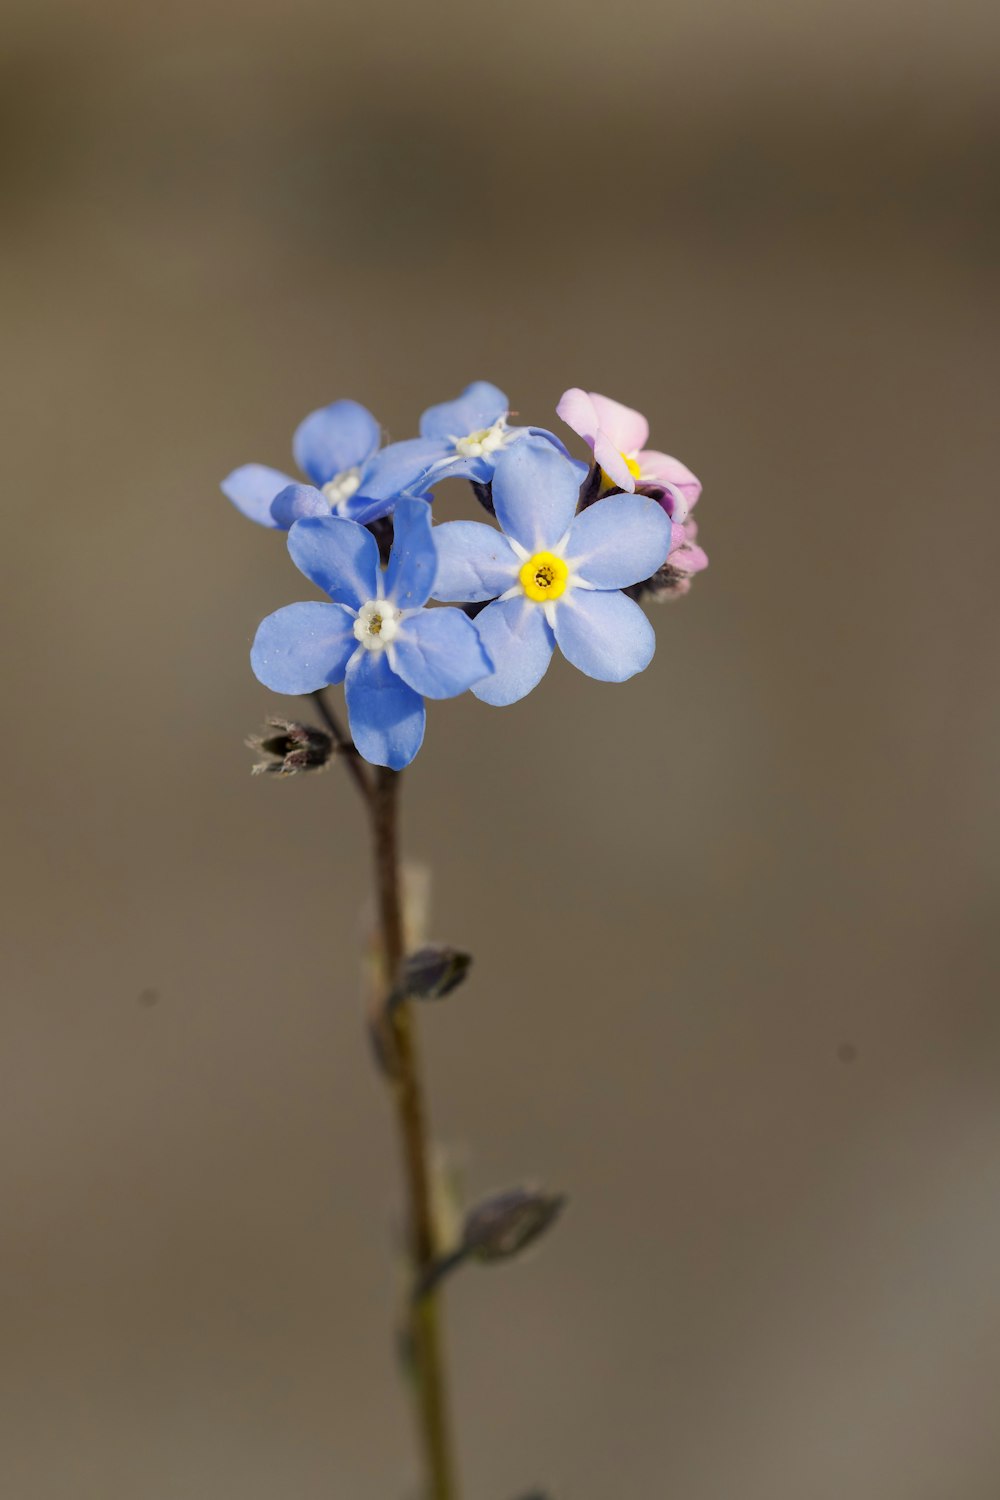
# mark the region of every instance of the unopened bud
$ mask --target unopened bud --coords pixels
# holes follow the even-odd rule
[[[564,1195],[546,1193],[536,1189],[513,1189],[487,1199],[467,1211],[461,1237],[456,1247],[430,1264],[418,1278],[414,1290],[414,1300],[419,1300],[434,1290],[439,1283],[470,1259],[485,1263],[502,1261],[518,1255],[545,1233],[559,1215],[567,1201]]]
[[[366,528],[374,537],[379,548],[380,557],[383,567],[388,564],[394,533],[393,523],[390,517],[384,516],[366,524]]]
[[[624,590],[627,595],[638,603],[663,602],[681,597],[691,590],[691,575],[668,559],[656,573],[649,578]]]
[[[583,511],[596,502],[601,496],[604,475],[600,465],[595,461],[592,465],[581,488],[579,504],[579,510]]]
[[[410,998],[436,1000],[447,995],[466,979],[472,962],[471,954],[445,945],[428,945],[407,956],[404,961],[400,989]]]
[[[262,735],[249,737],[246,741],[247,746],[263,757],[252,766],[252,773],[288,776],[307,771],[319,770],[326,766],[334,752],[333,738],[325,731],[312,726],[276,718],[266,720],[266,732]]]
[[[470,483],[477,499],[483,507],[490,515],[495,517],[495,508],[492,495],[492,482],[482,483],[471,479]]]
[[[520,1253],[547,1231],[565,1206],[566,1196],[533,1189],[513,1189],[484,1200],[467,1212],[463,1236],[463,1247],[467,1255],[484,1262],[504,1260]]]

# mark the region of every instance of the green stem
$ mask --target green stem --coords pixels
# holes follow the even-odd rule
[[[390,1085],[394,1098],[408,1197],[408,1245],[413,1275],[418,1283],[427,1276],[437,1257],[426,1110],[420,1073],[412,1002],[405,1000],[394,1007],[389,1020],[393,1053]],[[417,1412],[427,1474],[427,1500],[458,1500],[450,1440],[439,1294],[433,1291],[407,1307],[408,1331],[415,1371]],[[369,804],[372,824],[386,995],[397,985],[405,951],[398,836],[398,772],[376,767]]]

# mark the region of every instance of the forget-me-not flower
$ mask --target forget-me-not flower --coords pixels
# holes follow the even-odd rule
[[[509,402],[505,394],[489,382],[478,381],[469,385],[457,399],[428,408],[421,417],[419,437],[392,444],[382,452],[384,459],[393,463],[393,475],[401,490],[416,495],[425,494],[437,482],[446,478],[465,478],[482,485],[491,481],[498,456],[526,437],[540,437],[565,454],[566,450],[558,437],[542,428],[509,426]]]
[[[561,397],[556,409],[562,420],[585,440],[610,483],[627,492],[641,491],[652,494],[661,502],[673,520],[682,525],[701,492],[701,482],[685,465],[670,455],[644,447],[649,436],[649,423],[643,414],[597,393],[570,387]]]
[[[393,544],[386,570],[382,571],[376,538],[361,524],[331,515],[301,519],[290,531],[287,544],[294,563],[334,602],[302,602],[282,608],[262,621],[252,646],[251,665],[260,682],[279,693],[304,694],[343,680],[350,728],[357,749],[368,762],[398,770],[409,764],[421,746],[425,725],[424,698],[443,699],[460,694],[491,672],[491,661],[474,623],[458,609],[425,609],[435,578],[437,562],[427,501],[403,498],[395,507]]]
[[[526,695],[544,676],[556,644],[568,660],[588,676],[605,681],[623,681],[648,666],[656,646],[653,631],[641,609],[620,591],[653,575],[666,559],[671,542],[671,521],[653,497],[631,494],[613,495],[576,514],[584,466],[565,457],[546,443],[528,438],[497,457],[492,494],[500,532],[485,523],[457,521],[434,527],[439,562],[433,593],[440,600],[473,602],[493,600],[475,619],[495,673],[473,686],[474,695],[492,705],[507,705]]]
[[[365,524],[386,514],[405,490],[411,467],[390,446],[379,451],[380,427],[374,416],[360,403],[345,398],[313,412],[298,426],[293,439],[293,452],[296,462],[312,483],[306,485],[281,471],[259,464],[244,465],[228,475],[221,485],[224,494],[250,519],[270,528],[287,530],[300,518],[333,514]]]

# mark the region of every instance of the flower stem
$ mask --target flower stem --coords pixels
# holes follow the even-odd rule
[[[437,1257],[426,1111],[420,1074],[412,1002],[404,1000],[392,1009],[390,1018],[393,1052],[390,1086],[393,1092],[408,1195],[408,1246],[414,1280],[418,1283],[427,1276]],[[406,1310],[408,1342],[413,1358],[417,1411],[427,1475],[427,1500],[458,1500],[450,1442],[439,1294],[433,1290],[419,1300],[410,1299]],[[405,947],[399,859],[398,806],[399,773],[376,767],[369,802],[371,813],[386,995],[399,981]]]
[[[342,754],[348,771],[369,807],[372,802],[372,790],[368,775],[363,767],[359,756],[350,738],[345,732],[327,700],[323,689],[319,689],[310,694],[338,749]]]

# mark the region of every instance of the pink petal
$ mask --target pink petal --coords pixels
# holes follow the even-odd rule
[[[600,426],[598,415],[591,397],[580,388],[571,388],[564,392],[556,407],[557,415],[593,449]]]
[[[706,553],[700,546],[685,542],[681,547],[669,554],[668,561],[670,566],[687,575],[692,575],[705,569],[710,564]]]
[[[631,455],[642,449],[648,438],[649,428],[647,419],[640,413],[602,395],[590,392],[590,399],[597,415],[600,426],[617,448]]]
[[[695,475],[683,463],[667,454],[652,450],[645,450],[638,453],[641,475],[640,482],[644,484],[660,484],[673,487],[683,495],[689,509],[694,505],[701,493],[702,485]]]
[[[639,483],[642,488],[642,492],[657,500],[676,524],[681,525],[687,520],[689,513],[688,503],[683,493],[673,486],[644,480],[640,475]]]
[[[628,467],[622,452],[602,430],[596,438],[593,449],[595,458],[609,479],[622,489],[630,493],[635,492],[635,479]]]

